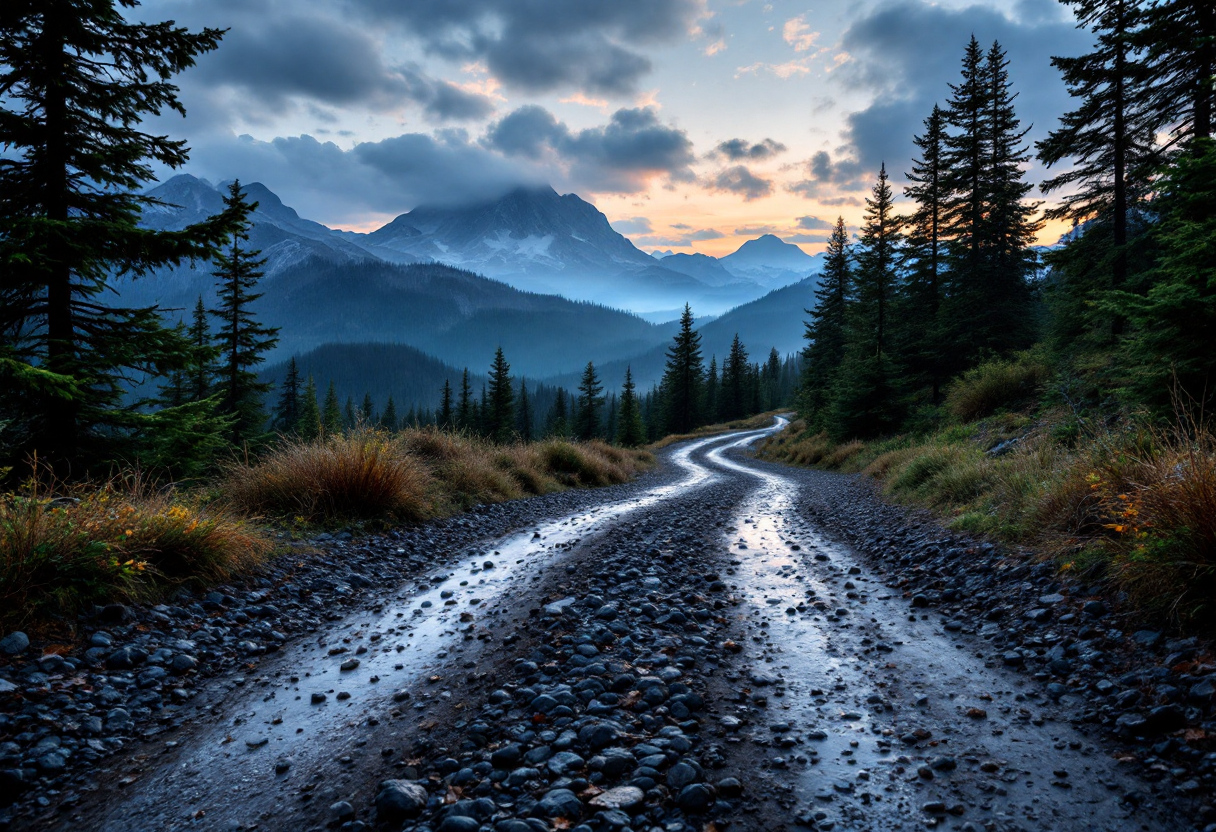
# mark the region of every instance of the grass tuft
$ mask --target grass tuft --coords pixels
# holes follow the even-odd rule
[[[999,409],[1016,406],[1034,398],[1050,372],[1047,363],[1033,352],[1028,352],[1011,359],[1000,359],[987,362],[965,373],[953,382],[947,391],[945,406],[948,412],[960,421],[968,422],[993,414]]]

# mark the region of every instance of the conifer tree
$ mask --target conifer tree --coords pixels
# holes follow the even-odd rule
[[[395,405],[392,395],[390,394],[387,400],[384,410],[379,418],[380,425],[384,428],[390,431],[395,431],[399,429],[400,424]]]
[[[719,419],[728,422],[741,418],[750,410],[752,395],[749,373],[748,355],[736,332],[723,367],[719,412]]]
[[[615,392],[613,392],[606,397],[606,414],[603,421],[602,434],[609,442],[616,436],[617,428],[617,408],[618,404]]]
[[[716,356],[711,356],[711,360],[706,378],[704,405],[704,416],[707,421],[713,422],[718,420],[719,408],[719,382]]]
[[[622,447],[633,448],[645,444],[647,436],[640,405],[636,392],[636,386],[632,378],[631,367],[627,366],[621,393],[615,438],[616,443]]]
[[[287,434],[294,433],[298,428],[301,416],[300,393],[300,376],[296,360],[294,356],[290,359],[281,390],[273,421],[274,427],[281,432]]]
[[[476,432],[482,436],[487,436],[487,422],[489,415],[489,403],[487,386],[483,382],[480,399],[480,404],[475,406],[474,420]]]
[[[567,395],[564,389],[559,387],[556,392],[555,399],[548,422],[548,433],[553,436],[560,437],[565,437],[569,435],[569,422],[567,402]]]
[[[699,333],[693,329],[693,317],[690,306],[686,304],[680,319],[680,329],[668,351],[664,374],[661,385],[664,397],[665,425],[668,433],[686,433],[701,425],[703,416],[704,372],[701,350],[701,338]]]
[[[322,435],[323,427],[323,420],[321,411],[318,404],[318,393],[314,378],[310,375],[307,380],[300,407],[300,417],[294,431],[305,441],[315,440]]]
[[[214,346],[208,320],[208,316],[201,294],[195,306],[191,325],[187,331],[189,347],[187,363],[187,372],[189,383],[189,393],[192,401],[203,401],[212,395],[212,382],[216,371],[215,362],[220,350]]]
[[[502,348],[498,347],[491,367],[488,391],[488,405],[485,415],[484,434],[497,444],[506,444],[512,441],[515,435],[515,419],[514,394],[509,365],[506,361]]]
[[[847,309],[852,297],[852,277],[850,244],[843,217],[839,217],[828,242],[824,267],[819,285],[815,292],[815,306],[807,312],[809,319],[805,325],[804,337],[808,343],[803,352],[804,366],[799,395],[799,410],[809,427],[818,430],[824,429],[831,385],[844,358],[846,343]]]
[[[1149,76],[1144,88],[1151,123],[1171,127],[1173,138],[1169,147],[1193,145],[1197,156],[1207,152],[1193,142],[1214,136],[1216,100],[1216,5],[1209,0],[1152,0],[1144,10],[1144,27],[1137,39],[1148,47],[1146,60]]]
[[[438,420],[438,427],[442,430],[446,431],[451,430],[455,427],[453,410],[452,393],[450,382],[445,378],[444,386],[441,394],[441,405]]]
[[[781,362],[780,355],[775,347],[772,347],[763,371],[764,401],[757,411],[772,410],[782,405],[781,390]]]
[[[178,407],[192,400],[190,394],[186,367],[174,367],[167,377],[166,382],[159,386],[160,395],[157,402],[161,407],[168,408]],[[187,329],[180,319],[174,329],[176,336],[182,339],[183,343],[188,343]]]
[[[942,379],[941,359],[945,346],[942,342],[939,320],[946,249],[944,221],[949,173],[946,167],[947,138],[944,112],[936,104],[929,117],[924,120],[925,132],[913,139],[921,157],[913,161],[912,171],[905,176],[912,183],[903,191],[915,204],[915,210],[901,221],[906,234],[902,257],[903,283],[896,302],[898,316],[895,337],[902,367],[908,383],[913,388],[927,386],[931,403],[939,402]]]
[[[534,441],[533,422],[534,417],[525,379],[521,379],[520,383],[519,398],[518,419],[517,430],[521,440],[526,443]]]
[[[227,247],[215,255],[218,307],[210,312],[221,323],[215,339],[222,359],[216,374],[216,391],[220,412],[233,420],[230,441],[239,446],[261,434],[266,420],[262,399],[273,385],[259,381],[255,368],[264,361],[263,354],[273,348],[278,340],[278,329],[258,324],[251,307],[263,295],[252,291],[263,274],[259,269],[266,261],[258,256],[261,252],[243,247],[248,240],[249,223],[245,221],[234,232]],[[223,201],[228,212],[248,214],[257,209],[257,203],[246,203],[238,181],[233,181]]]
[[[15,0],[5,3],[0,18],[0,194],[0,256],[4,277],[0,290],[0,350],[12,360],[76,382],[53,396],[28,373],[14,374],[7,383],[18,386],[0,404],[0,418],[20,418],[31,427],[23,452],[36,449],[63,474],[81,475],[87,464],[109,461],[126,452],[130,435],[148,417],[126,393],[124,379],[137,372],[155,376],[188,362],[188,346],[165,326],[157,309],[110,305],[99,300],[112,274],[140,275],[188,260],[209,260],[218,246],[244,219],[243,207],[176,231],[157,231],[138,226],[142,209],[157,200],[141,193],[157,167],[178,168],[188,160],[186,142],[141,131],[148,118],[170,110],[185,114],[171,78],[220,44],[221,29],[192,32],[169,23],[131,22],[123,11],[129,0]],[[15,401],[31,409],[26,413],[8,412]]]
[[[415,407],[411,405],[405,417],[405,423],[407,427],[416,427],[418,423],[418,416]]]
[[[575,418],[574,433],[577,438],[585,441],[598,437],[600,428],[600,410],[603,404],[602,393],[604,391],[592,362],[588,362],[581,378]]]
[[[345,430],[352,430],[359,425],[359,421],[358,414],[354,405],[353,398],[348,396],[342,410],[342,425]]]
[[[468,370],[466,366],[463,372],[457,411],[456,427],[459,431],[471,433],[476,431],[476,422]]]
[[[366,392],[358,413],[359,422],[363,425],[370,426],[376,422],[376,415],[374,402],[369,392]]]
[[[338,398],[334,383],[331,379],[328,387],[321,413],[321,423],[325,437],[335,437],[342,434],[344,423],[343,410]],[[348,399],[348,407],[353,411],[353,403]]]
[[[847,311],[847,343],[844,361],[832,384],[828,424],[831,433],[840,438],[852,436],[874,436],[891,429],[898,423],[899,411],[895,381],[897,375],[889,349],[889,315],[897,281],[896,261],[899,238],[899,221],[894,212],[891,187],[883,164],[871,197],[866,200],[867,209],[856,254],[857,267],[854,273],[854,298]]]

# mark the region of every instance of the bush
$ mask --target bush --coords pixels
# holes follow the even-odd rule
[[[946,410],[960,421],[972,421],[991,414],[1000,408],[1009,407],[1026,402],[1034,397],[1048,376],[1048,365],[1034,353],[1024,353],[1013,359],[990,361],[964,373],[951,384],[946,394]]]
[[[389,435],[372,429],[310,441],[285,441],[253,465],[237,464],[229,468],[223,482],[224,498],[245,510],[283,518],[298,518],[307,522],[364,520],[368,519],[421,520],[431,513],[428,493],[431,477],[422,462],[403,450]]]
[[[70,616],[92,604],[115,600],[150,600],[183,583],[209,584],[225,580],[260,563],[273,549],[268,538],[238,515],[217,505],[204,506],[170,490],[157,490],[133,475],[104,483],[41,487],[34,480],[21,491],[0,496],[0,611],[9,623],[61,614]]]

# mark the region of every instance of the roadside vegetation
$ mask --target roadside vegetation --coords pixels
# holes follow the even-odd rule
[[[954,530],[978,533],[1026,549],[1038,557],[1054,560],[1063,574],[1091,584],[1104,582],[1146,616],[1185,629],[1212,630],[1216,593],[1216,437],[1202,422],[1181,415],[1169,426],[1141,415],[1097,420],[1082,416],[1052,395],[1051,378],[1039,354],[985,363],[960,377],[948,388],[938,424],[933,429],[869,439],[837,438],[809,428],[802,418],[760,447],[763,458],[858,474],[876,480],[886,495],[900,502],[933,510]]]

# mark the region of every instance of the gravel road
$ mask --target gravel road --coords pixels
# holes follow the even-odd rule
[[[234,589],[200,610],[204,621],[257,620],[257,607],[273,607],[276,650],[240,656],[241,631],[222,631],[201,664],[143,684],[153,653],[137,621],[103,631],[118,650],[124,637],[145,655],[130,668],[107,666],[100,652],[68,669],[18,659],[0,675],[14,687],[0,727],[0,760],[17,801],[0,820],[13,828],[113,830],[401,830],[425,832],[820,830],[1211,830],[1212,754],[1192,744],[1212,718],[1210,703],[1194,704],[1188,692],[1215,677],[1203,646],[1189,641],[1181,705],[1142,678],[1177,654],[1160,634],[1150,647],[1116,630],[1114,615],[1051,577],[883,503],[854,478],[757,463],[747,450],[773,428],[699,440],[667,450],[659,470],[627,486],[522,502],[456,522],[349,543],[252,591]],[[106,688],[127,700],[174,685],[141,720],[93,700]],[[365,587],[324,590],[324,575],[347,576],[342,547],[357,554]],[[181,604],[167,613],[158,645],[169,642]],[[100,714],[98,737],[82,742],[82,723]],[[63,692],[70,677],[89,689],[73,699]],[[1133,686],[1141,698],[1111,704]],[[315,586],[306,598],[283,587]]]

